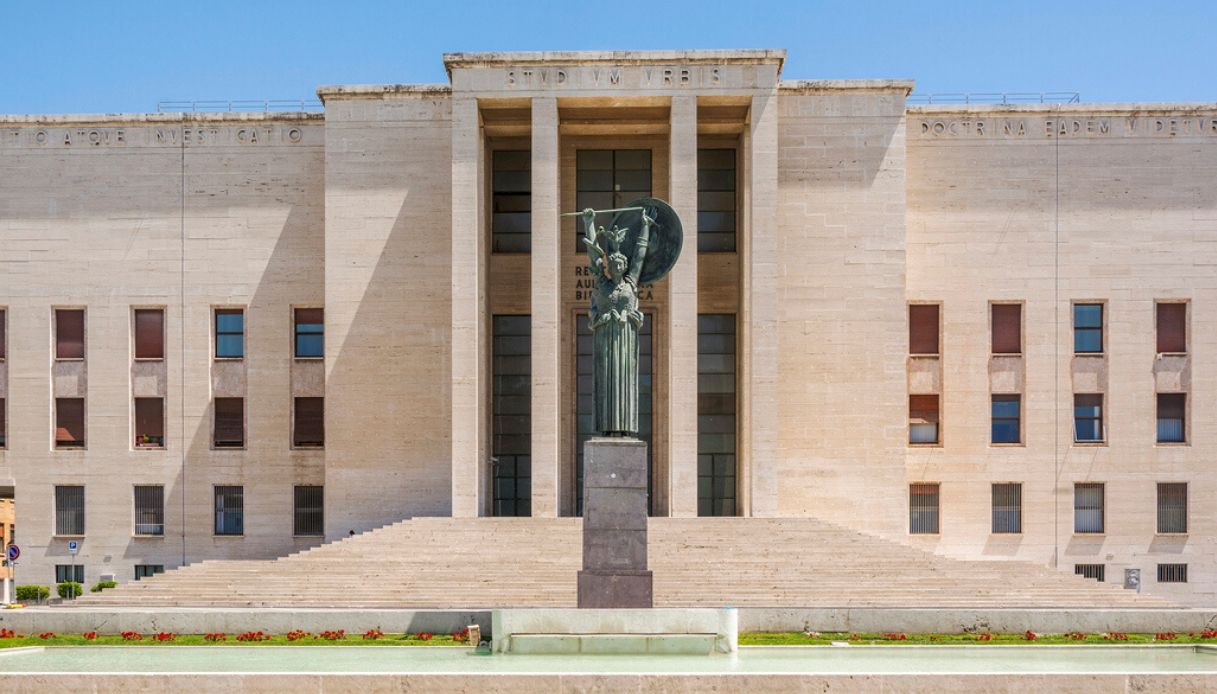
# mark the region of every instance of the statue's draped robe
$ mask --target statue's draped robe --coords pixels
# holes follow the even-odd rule
[[[595,430],[604,434],[633,435],[638,431],[639,332],[644,317],[638,309],[636,279],[628,276],[618,283],[604,276],[602,272],[598,278],[590,318],[594,341],[595,367],[594,375],[595,411]]]

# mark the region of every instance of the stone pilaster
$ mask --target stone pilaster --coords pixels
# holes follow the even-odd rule
[[[558,127],[558,111],[555,97],[532,99],[531,169],[531,416],[532,516],[555,517],[558,512],[558,494],[561,435],[561,300],[561,266]]]
[[[670,121],[671,130],[669,195],[671,204],[681,218],[684,234],[684,244],[680,258],[668,277],[669,302],[667,330],[669,337],[667,373],[669,400],[668,408],[669,418],[667,494],[668,510],[670,516],[695,516],[697,512],[698,361],[697,236],[697,97],[683,95],[672,97]]]

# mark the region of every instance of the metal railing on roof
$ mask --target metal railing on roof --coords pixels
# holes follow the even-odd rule
[[[157,111],[163,113],[204,112],[274,112],[297,111],[320,111],[324,108],[320,100],[312,99],[291,99],[285,100],[264,99],[262,100],[166,100],[157,102]]]
[[[1080,103],[1080,93],[1071,91],[1061,92],[1028,92],[932,93],[928,94],[914,93],[908,97],[907,104],[955,104],[1007,105],[1028,104],[1063,104]]]

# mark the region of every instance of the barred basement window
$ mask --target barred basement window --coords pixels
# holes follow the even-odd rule
[[[324,532],[324,486],[294,486],[294,536],[322,536]]]
[[[996,483],[991,485],[992,507],[992,533],[999,534],[1016,534],[1021,533],[1021,483]]]
[[[492,154],[492,214],[491,219],[492,253],[528,253],[531,249],[531,150],[498,150]]]
[[[55,512],[55,536],[83,536],[85,532],[85,488],[81,486],[54,486]]]
[[[1105,564],[1075,564],[1074,568],[1075,574],[1087,579],[1093,579],[1102,582],[1105,580]]]
[[[215,525],[214,530],[215,535],[243,535],[243,486],[215,486],[214,491]]]
[[[939,395],[909,395],[909,444],[937,444],[939,440]]]
[[[81,309],[56,309],[54,313],[55,319],[55,340],[56,348],[55,353],[56,359],[83,359],[85,355],[85,311]]]
[[[1187,572],[1188,564],[1157,564],[1157,581],[1160,583],[1188,583]]]
[[[55,567],[56,584],[63,583],[71,581],[84,584],[85,578],[85,567],[81,564],[57,564]]]
[[[936,304],[910,304],[908,308],[909,320],[909,354],[914,355],[938,355],[940,351],[939,345],[940,325],[940,307]]]
[[[324,327],[323,308],[298,308],[294,310],[295,358],[319,358],[324,356]]]
[[[60,449],[85,447],[85,402],[83,398],[56,398],[55,405],[56,426],[55,431],[55,448]]]
[[[736,178],[736,149],[699,149],[697,158],[698,174],[697,224],[698,252],[735,252],[737,247],[736,234],[737,223]]]
[[[1186,331],[1187,303],[1159,302],[1156,306],[1157,340],[1157,353],[1187,353]]]
[[[1157,483],[1157,533],[1162,534],[1188,532],[1187,515],[1187,501],[1188,485],[1184,483]]]
[[[1103,304],[1093,303],[1074,304],[1073,308],[1074,328],[1074,353],[1102,353],[1104,349],[1103,324],[1103,316],[1104,308]]]
[[[134,565],[134,577],[136,581],[140,580],[143,578],[148,578],[156,574],[164,573],[164,565]]]
[[[136,536],[164,536],[164,487],[159,485],[134,486],[134,512],[135,526],[134,531]]]
[[[991,442],[995,444],[1018,444],[1021,440],[1021,395],[992,395],[991,400]]]
[[[324,397],[295,397],[294,401],[293,446],[297,448],[319,448],[324,446]]]
[[[134,355],[136,359],[151,359],[156,360],[164,358],[164,309],[134,309],[134,315],[135,351]]]
[[[215,357],[221,359],[240,359],[244,357],[244,310],[239,308],[214,309],[215,333]]]
[[[1186,403],[1186,393],[1158,393],[1157,398],[1157,441],[1161,443],[1182,443],[1186,441],[1185,421]]]
[[[138,448],[164,448],[164,402],[162,398],[134,398],[135,419],[134,446]]]
[[[1021,338],[1022,304],[991,304],[991,350],[993,354],[1021,354]]]
[[[1104,533],[1105,512],[1104,505],[1105,485],[1101,483],[1076,483],[1074,497],[1075,519],[1075,533],[1083,534],[1088,533]]]
[[[1074,394],[1074,441],[1081,443],[1092,443],[1104,441],[1105,435],[1102,412],[1103,408],[1103,394]]]
[[[220,398],[216,397],[213,406],[214,411],[213,444],[215,448],[238,448],[243,447],[245,442],[244,421],[244,398]]]
[[[910,534],[939,534],[939,485],[927,483],[910,484],[910,500],[909,504],[910,514]]]

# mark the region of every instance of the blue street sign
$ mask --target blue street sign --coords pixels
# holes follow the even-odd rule
[[[16,545],[9,545],[7,549],[7,557],[9,561],[15,561],[19,558],[21,553],[19,547]]]
[[[72,540],[68,542],[68,551],[73,554],[77,553],[79,549],[79,544],[77,540]]]

